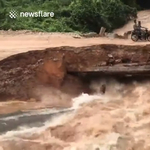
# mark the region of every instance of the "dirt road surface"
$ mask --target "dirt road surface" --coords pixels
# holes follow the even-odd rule
[[[73,46],[77,47],[94,45],[99,44],[120,44],[133,45],[137,44],[139,45],[144,44],[148,44],[148,42],[140,42],[136,43],[132,41],[130,40],[132,39],[125,40],[121,39],[105,38],[97,37],[99,38],[84,38],[78,39],[80,38],[75,38],[71,35],[67,34],[61,34],[55,33],[51,34],[49,33],[45,33],[42,35],[38,34],[40,33],[34,34],[23,34],[13,35],[13,33],[9,35],[3,34],[0,35],[0,60],[14,54],[19,53],[25,52],[31,50],[39,50],[50,47],[69,46]]]

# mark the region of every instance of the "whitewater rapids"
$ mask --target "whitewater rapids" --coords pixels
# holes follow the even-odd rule
[[[0,139],[2,147],[6,147],[7,150],[7,145],[13,145],[14,148],[19,147],[11,141],[16,143],[20,142],[23,145],[28,143],[36,142],[43,148],[39,149],[46,150],[42,146],[46,141],[52,144],[52,147],[57,145],[60,148],[53,148],[53,150],[58,149],[71,150],[71,148],[75,150],[79,147],[85,149],[85,145],[89,143],[100,144],[98,141],[117,139],[120,134],[125,134],[126,130],[126,125],[123,124],[128,124],[128,129],[127,131],[130,136],[135,137],[136,141],[148,136],[146,124],[150,124],[150,120],[144,115],[150,113],[150,94],[149,90],[150,86],[149,81],[137,82],[136,81],[129,84],[123,84],[111,79],[112,80],[105,80],[95,81],[90,85],[95,91],[94,95],[89,95],[84,93],[77,97],[72,99],[73,104],[71,108],[58,110],[52,110],[48,109],[35,111],[25,114],[0,118],[0,120],[7,121],[14,119],[18,120],[22,117],[30,117],[36,115],[52,115],[52,117],[48,118],[44,121],[42,125],[38,126],[34,125],[32,126],[21,126],[15,130],[4,132],[6,133],[1,134]],[[102,84],[107,84],[107,90],[105,95],[101,95],[99,89]],[[112,131],[112,125],[116,125],[116,129]],[[147,139],[146,143],[150,142]],[[133,129],[137,127],[137,130]],[[65,136],[67,133],[68,137]],[[5,143],[7,140],[7,144]],[[88,137],[87,132],[89,135]],[[58,129],[61,128],[61,130]]]

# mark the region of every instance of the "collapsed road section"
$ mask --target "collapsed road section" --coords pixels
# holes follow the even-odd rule
[[[98,74],[99,76],[104,75],[119,76],[123,77],[129,75],[136,76],[134,75],[150,76],[150,45],[137,45],[133,46],[125,45],[101,44],[103,45],[98,45],[82,47],[61,47],[49,48],[39,51],[40,50],[31,51],[14,55],[0,61],[0,94],[1,100],[16,98],[23,99],[36,98],[35,93],[35,88],[45,86],[50,86],[56,88],[62,89],[66,92],[71,89],[70,85],[72,84],[77,90],[76,85],[83,85],[79,88],[85,89],[84,85],[80,77],[75,75],[79,74],[83,77],[84,75],[91,74]],[[77,93],[80,91],[76,91]]]

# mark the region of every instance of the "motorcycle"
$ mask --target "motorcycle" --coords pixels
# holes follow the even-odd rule
[[[131,39],[135,42],[139,40],[141,40],[150,41],[150,32],[147,28],[143,28],[146,29],[141,31],[142,32],[135,30],[133,30],[131,34]]]

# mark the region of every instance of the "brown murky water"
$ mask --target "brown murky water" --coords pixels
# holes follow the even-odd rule
[[[91,95],[83,94],[73,100],[73,108],[77,111],[73,112],[64,114],[48,122],[44,126],[37,128],[25,128],[21,131],[14,131],[8,132],[4,135],[1,135],[1,147],[5,150],[9,150],[11,146],[11,148],[21,150],[22,148],[27,149],[51,150],[51,149],[55,150],[60,149],[68,150],[80,148],[82,150],[88,150],[90,146],[90,148],[94,150],[95,147],[105,148],[111,145],[117,146],[121,146],[126,145],[125,150],[129,148],[134,148],[137,150],[139,146],[142,150],[145,145],[145,150],[148,150],[150,141],[149,140],[149,127],[150,121],[149,117],[150,109],[150,94],[149,90],[150,86],[149,81],[137,82],[132,81],[130,84],[123,84],[111,79],[111,80],[92,81],[91,88],[95,89],[95,94]],[[100,95],[99,90],[100,86],[105,83],[107,83],[107,90],[105,95]],[[122,141],[118,143],[121,138]]]

